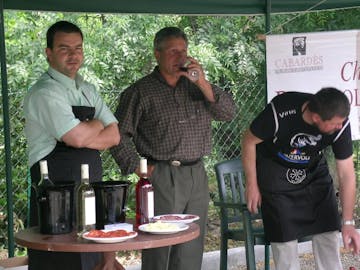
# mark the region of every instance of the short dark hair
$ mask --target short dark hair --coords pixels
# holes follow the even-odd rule
[[[336,88],[329,87],[327,88],[323,88],[315,94],[313,95],[308,104],[308,108],[311,112],[319,114],[319,115],[323,121],[329,120],[336,116],[341,117],[348,117],[350,110],[350,104],[348,99],[345,94]]]
[[[50,26],[49,28],[46,35],[47,41],[47,48],[53,49],[54,37],[57,32],[72,33],[78,33],[80,34],[82,39],[83,39],[83,35],[81,29],[76,25],[70,22],[66,21],[59,21]]]
[[[170,38],[180,38],[184,39],[187,44],[188,42],[188,40],[186,35],[180,28],[176,27],[165,27],[160,30],[155,34],[154,43],[154,49],[160,51],[162,48],[162,43],[166,40]]]

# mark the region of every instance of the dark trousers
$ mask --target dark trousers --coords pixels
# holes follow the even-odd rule
[[[142,252],[142,270],[165,270],[167,266],[167,261],[169,264],[168,270],[201,270],[204,241],[208,208],[209,201],[208,180],[202,160],[196,164],[191,166],[183,166],[177,167],[164,162],[155,163],[155,169],[150,180],[153,184],[155,195],[155,215],[168,214],[194,214],[200,217],[198,222],[201,232],[198,238],[186,243],[168,247],[144,250]]]
[[[63,270],[77,270],[94,269],[99,262],[101,258],[101,253],[81,253],[61,252],[43,251],[28,249],[28,255],[29,259],[28,264],[28,270]]]

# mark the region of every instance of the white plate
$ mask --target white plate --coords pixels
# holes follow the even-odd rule
[[[167,214],[165,215],[161,215],[153,217],[153,220],[156,221],[160,221],[170,223],[189,223],[199,220],[199,216],[190,214]]]
[[[94,241],[100,243],[115,243],[122,242],[135,237],[137,236],[137,232],[134,232],[134,234],[128,236],[120,237],[103,237],[105,238],[97,237],[88,237],[87,234],[89,233],[85,233],[81,236],[85,239]],[[105,231],[112,231],[110,230],[102,230]]]
[[[189,228],[189,225],[182,223],[173,223],[161,222],[164,224],[168,224],[172,226],[172,227],[176,226],[176,228],[170,229],[157,229],[149,228],[149,224],[146,224],[140,225],[138,229],[141,231],[154,234],[171,234],[186,230]]]

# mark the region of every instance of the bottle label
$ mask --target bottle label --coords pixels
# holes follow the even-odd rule
[[[87,197],[89,198],[85,198],[84,202],[85,220],[84,219],[85,225],[91,225],[96,223],[96,219],[95,202],[95,197]]]
[[[141,197],[140,205],[141,217],[141,224],[147,223],[151,221],[150,220],[154,215],[154,193],[153,188],[151,184],[148,184],[141,187],[140,195]]]
[[[147,212],[147,217],[150,219],[154,217],[154,192],[152,191],[148,191],[147,196],[147,203],[148,207]]]

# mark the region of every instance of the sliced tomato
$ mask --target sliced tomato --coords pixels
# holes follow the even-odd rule
[[[136,233],[134,232],[128,232],[125,230],[117,230],[109,231],[105,232],[101,230],[91,230],[87,235],[87,237],[105,238],[118,237],[124,237],[128,236],[133,235]]]

